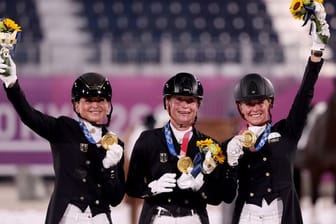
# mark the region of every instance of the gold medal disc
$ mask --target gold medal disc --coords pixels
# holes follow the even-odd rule
[[[247,130],[243,132],[242,137],[243,135],[243,139],[242,143],[243,147],[250,148],[254,146],[256,142],[257,138],[256,135],[251,131]]]
[[[183,156],[185,157],[182,157],[178,160],[177,165],[178,168],[181,173],[187,173],[189,167],[193,168],[194,166],[194,165],[190,157]]]
[[[104,135],[101,140],[101,143],[104,149],[108,150],[110,145],[114,144],[118,142],[118,139],[116,135],[114,134],[108,133]]]

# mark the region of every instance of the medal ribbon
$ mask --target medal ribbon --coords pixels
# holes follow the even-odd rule
[[[189,131],[185,133],[183,137],[182,143],[180,151],[180,157],[186,156],[187,148],[189,140],[189,138],[191,131]]]
[[[186,132],[183,137],[182,143],[180,151],[180,155],[177,155],[175,148],[173,143],[172,136],[169,126],[169,121],[164,127],[164,131],[167,144],[170,154],[179,158],[185,156],[186,156],[187,147],[188,145],[189,139],[191,132],[191,131]]]
[[[169,121],[164,127],[165,139],[166,137],[167,146],[171,155],[178,157],[184,156],[186,155],[187,147],[189,141],[189,137],[191,133],[191,131],[189,131],[186,133],[185,133],[183,138],[182,143],[180,154],[180,156],[177,155],[175,148],[173,144],[172,135],[169,126]],[[202,166],[202,158],[201,153],[197,153],[193,161],[194,165],[194,167],[190,174],[194,177],[195,177],[200,173]]]
[[[175,148],[173,144],[172,136],[169,126],[169,121],[164,127],[164,132],[167,144],[167,146],[171,155],[178,157],[177,153],[176,152]]]
[[[267,140],[269,133],[270,135],[271,128],[271,124],[269,123],[267,123],[265,130],[260,140],[257,145],[254,149],[254,151],[258,151],[263,147]]]
[[[194,167],[192,171],[191,170],[191,174],[194,178],[195,177],[201,172],[202,168],[202,157],[200,152],[198,152],[194,158],[193,163],[194,163]]]
[[[89,131],[84,123],[80,118],[78,121],[82,131],[83,131],[84,134],[86,138],[90,143],[95,144],[96,144],[95,140],[94,140]]]

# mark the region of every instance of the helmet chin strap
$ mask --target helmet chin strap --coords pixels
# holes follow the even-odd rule
[[[197,120],[197,113],[193,122],[190,122],[192,123],[187,125],[183,124],[177,124],[179,128],[186,128],[190,126],[188,125],[193,126],[194,126]],[[170,105],[168,102],[168,105],[165,109],[167,110],[170,117],[171,117],[170,109]]]
[[[104,124],[98,124],[95,122],[86,121],[88,122],[92,125],[96,127],[100,127],[100,128],[104,127],[108,127],[110,123],[111,117],[113,111],[113,107],[111,104],[111,109],[109,113],[106,115],[107,119],[107,122]],[[85,119],[81,117],[80,113],[76,112],[77,116],[82,119]]]
[[[92,122],[92,124],[90,121],[91,124],[97,127],[108,127],[110,123],[111,117],[113,111],[113,107],[111,104],[111,109],[109,113],[105,116],[107,116],[107,122],[104,124],[97,124]]]
[[[271,104],[271,105],[268,109],[268,111],[269,119],[264,123],[258,126],[262,126],[266,124],[267,123],[272,123],[272,116],[271,109],[273,108],[273,104]],[[240,111],[239,104],[240,103],[236,102],[236,106],[239,113],[242,119],[246,121],[246,120],[242,112]]]
[[[191,126],[194,126],[196,122],[197,118],[197,114],[193,122],[187,124],[183,123],[184,124],[180,123],[181,124],[177,123],[176,123],[179,128],[187,128]]]
[[[186,128],[190,126],[183,124],[182,124],[176,124],[180,127],[178,128]]]

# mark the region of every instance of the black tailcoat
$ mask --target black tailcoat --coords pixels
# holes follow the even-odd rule
[[[108,169],[103,168],[102,161],[106,154],[106,152],[103,148],[89,142],[86,138],[77,121],[69,117],[62,116],[57,118],[44,114],[39,111],[32,108],[26,99],[17,81],[12,88],[5,88],[8,98],[14,106],[22,121],[26,125],[39,135],[49,141],[51,148],[53,159],[53,165],[55,173],[55,183],[54,190],[49,203],[47,215],[45,223],[50,224],[58,224],[67,206],[70,203],[77,205],[83,212],[89,205],[93,216],[101,213],[105,213],[110,217],[110,206],[116,206],[121,202],[125,193],[125,176],[123,168],[124,158],[115,166]],[[124,145],[119,139],[117,144]],[[108,132],[104,128],[103,133]]]
[[[209,223],[208,216],[206,209],[206,204],[212,204],[217,205],[221,202],[221,198],[217,193],[222,190],[217,183],[219,173],[216,168],[210,175],[204,175],[205,183],[199,191],[195,192],[190,189],[182,190],[176,186],[172,192],[153,195],[148,186],[149,183],[160,178],[164,173],[176,173],[178,178],[181,174],[177,167],[178,158],[170,154],[167,145],[164,132],[164,128],[149,130],[142,132],[135,144],[131,157],[126,185],[126,192],[129,196],[139,198],[144,198],[144,202],[139,223],[144,224],[150,223],[154,214],[154,210],[158,205],[171,210],[178,207],[196,210],[200,217],[203,224]],[[193,127],[193,134],[188,144],[187,155],[193,159],[199,151],[196,145],[196,140],[203,140],[209,137],[201,133]],[[180,152],[180,148],[174,136],[173,138],[174,145],[178,155]],[[233,199],[234,195],[230,194],[224,199],[228,201]],[[230,178],[227,183],[230,184]]]
[[[252,152],[246,149],[242,158],[239,159],[238,171],[237,175],[239,180],[238,195],[235,203],[235,207],[232,224],[238,224],[244,202],[260,205],[263,198],[269,203],[274,199],[278,197],[282,199],[284,208],[283,206],[282,224],[298,224],[303,223],[299,201],[296,192],[293,179],[293,164],[298,142],[305,124],[314,91],[314,87],[318,77],[323,61],[316,63],[309,60],[305,70],[302,82],[286,119],[282,119],[271,127],[271,132],[265,145],[257,152]],[[230,139],[222,144],[224,149],[227,145]],[[230,190],[235,193],[235,188]]]

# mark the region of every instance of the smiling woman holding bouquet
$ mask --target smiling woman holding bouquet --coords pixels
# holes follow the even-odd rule
[[[74,112],[78,115],[76,119],[66,116],[55,117],[41,112],[30,105],[20,85],[16,72],[16,66],[10,53],[16,43],[16,33],[22,29],[10,19],[0,20],[0,37],[1,41],[0,62],[0,79],[3,83],[7,96],[23,123],[50,143],[53,160],[53,166],[55,174],[55,184],[53,193],[51,197],[45,222],[47,224],[112,224],[110,207],[120,204],[125,193],[125,177],[123,167],[124,160],[123,153],[123,142],[108,129],[113,109],[112,102],[112,88],[108,79],[100,74],[91,72],[82,74],[74,81],[71,93],[71,100]]]
[[[10,56],[10,65],[3,64],[3,60],[0,57],[0,78],[4,83],[5,90],[8,98],[21,118],[22,122],[50,143],[55,174],[55,184],[53,193],[51,197],[45,222],[47,224],[112,224],[110,206],[116,206],[121,203],[125,192],[125,179],[123,167],[124,160],[123,153],[123,142],[107,129],[112,112],[112,89],[108,80],[102,75],[95,73],[86,73],[78,77],[73,84],[72,93],[72,102],[74,111],[78,115],[77,119],[65,116],[54,117],[42,113],[31,106],[24,95],[16,75],[16,67]],[[9,72],[9,76],[2,75],[7,68]]]
[[[273,124],[272,119],[272,113],[275,97],[275,93],[272,83],[264,76],[254,73],[248,74],[239,81],[234,90],[234,96],[238,111],[247,126],[237,135],[223,143],[223,148],[226,148],[228,164],[237,170],[238,186],[238,194],[236,199],[232,224],[303,224],[300,206],[293,180],[293,165],[298,142],[304,127],[314,93],[314,87],[319,75],[323,62],[322,56],[326,41],[330,37],[329,27],[325,20],[325,13],[321,4],[317,3],[309,6],[306,10],[315,9],[308,18],[312,20],[312,41],[311,54],[308,60],[301,84],[287,117]],[[292,12],[299,13],[303,12],[296,7]],[[298,3],[294,6],[298,7],[303,5]],[[236,193],[234,188],[231,193]]]
[[[166,82],[163,89],[163,104],[169,115],[170,119],[164,127],[142,132],[135,144],[131,157],[126,185],[126,192],[129,196],[145,199],[139,222],[141,224],[155,223],[166,224],[170,223],[189,224],[208,224],[209,220],[206,208],[206,204],[217,204],[221,203],[221,197],[215,192],[222,192],[218,184],[219,173],[216,168],[217,164],[224,162],[224,156],[220,147],[214,140],[200,132],[194,126],[203,96],[203,88],[200,82],[194,75],[187,73],[178,73]],[[234,195],[230,194],[223,201],[231,201]],[[231,184],[233,180],[226,178],[227,184]]]

